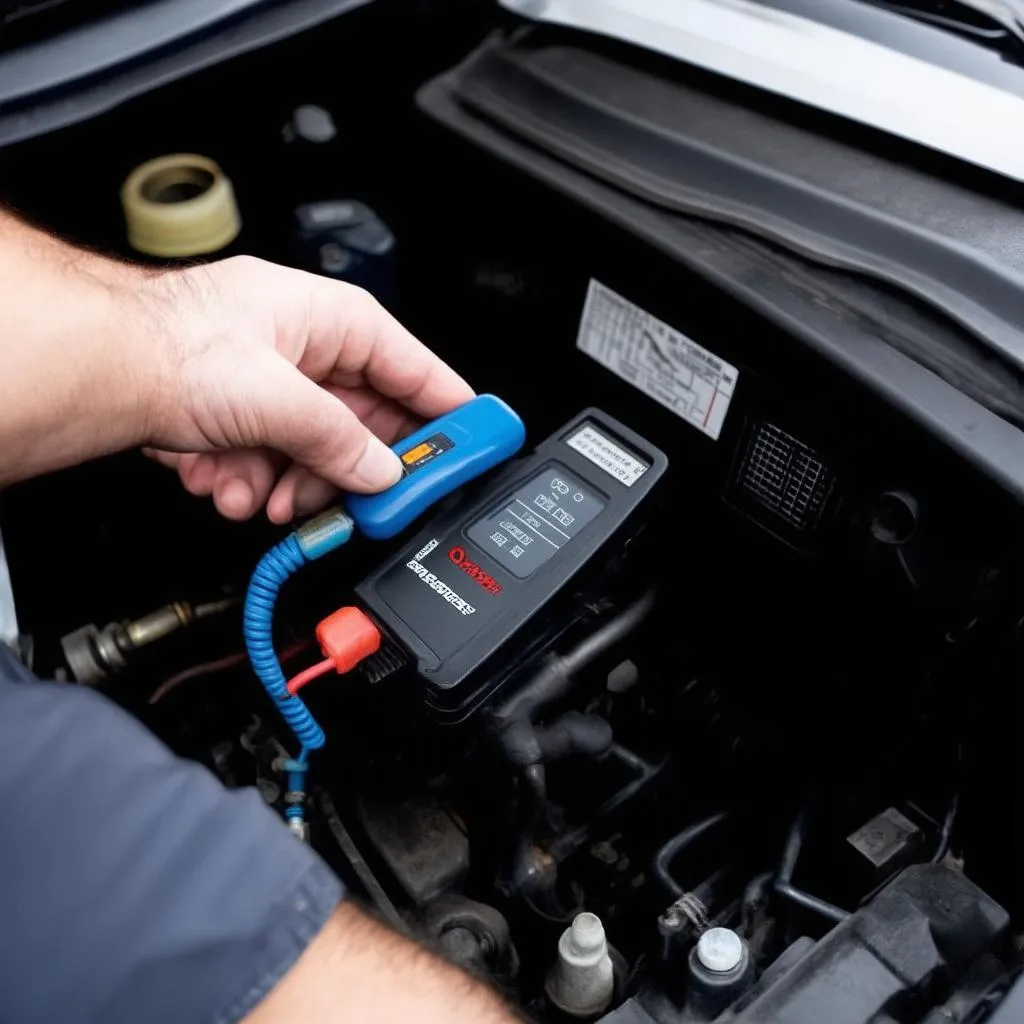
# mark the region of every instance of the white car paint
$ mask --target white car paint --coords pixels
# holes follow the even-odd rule
[[[1024,182],[1024,100],[1012,93],[823,24],[748,0],[499,0],[505,8],[532,19],[598,33],[643,47],[874,127]]]

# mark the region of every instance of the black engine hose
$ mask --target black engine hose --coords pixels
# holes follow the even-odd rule
[[[601,718],[569,711],[546,727],[536,727],[535,720],[544,707],[568,693],[577,674],[626,637],[646,619],[654,605],[655,593],[650,591],[600,627],[564,655],[554,654],[546,658],[535,675],[492,713],[492,721],[498,733],[499,746],[506,760],[518,770],[520,806],[508,878],[516,889],[531,888],[539,883],[537,873],[533,868],[533,845],[547,807],[545,761],[575,754],[603,756],[611,749],[613,737],[610,725]]]
[[[677,857],[709,833],[717,829],[731,818],[731,814],[725,810],[710,815],[691,824],[667,841],[657,852],[653,862],[652,871],[657,880],[676,900],[684,894],[684,889],[676,881],[671,873],[671,866]]]
[[[500,730],[513,721],[526,719],[532,723],[542,708],[568,693],[577,674],[634,631],[649,615],[655,603],[655,594],[650,590],[631,605],[599,627],[564,655],[553,654],[546,658],[534,676],[494,711],[493,719]]]
[[[808,831],[810,819],[809,808],[805,808],[797,817],[788,835],[780,864],[775,876],[773,886],[776,893],[791,902],[836,923],[840,923],[849,916],[848,912],[818,897],[797,888],[791,883]]]
[[[607,755],[613,745],[613,733],[611,725],[601,717],[570,710],[561,716],[548,726],[535,728],[536,738],[541,750],[541,757],[544,763],[576,755],[599,757]]]

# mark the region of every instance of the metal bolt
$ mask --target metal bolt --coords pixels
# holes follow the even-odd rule
[[[349,268],[353,260],[352,254],[349,250],[334,242],[328,242],[320,247],[320,261],[322,271],[326,273],[341,274]]]
[[[321,107],[314,105],[302,105],[294,110],[290,127],[293,133],[306,141],[314,143],[324,143],[332,141],[337,136],[337,130],[330,112]]]

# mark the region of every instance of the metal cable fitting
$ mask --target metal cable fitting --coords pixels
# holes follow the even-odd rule
[[[692,928],[697,935],[701,935],[711,927],[709,909],[699,897],[692,893],[684,893],[658,918],[659,930],[664,934],[675,934],[688,926]]]

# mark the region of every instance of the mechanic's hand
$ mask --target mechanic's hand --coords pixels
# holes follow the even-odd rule
[[[163,313],[171,356],[162,370],[161,398],[150,420],[149,438],[155,458],[176,469],[192,494],[212,495],[219,511],[231,519],[246,519],[266,503],[269,518],[280,523],[324,506],[338,489],[360,492],[380,491],[400,479],[400,463],[387,446],[420,421],[436,417],[473,397],[470,387],[399,324],[369,294],[355,287],[244,256],[154,277],[145,286]]]

